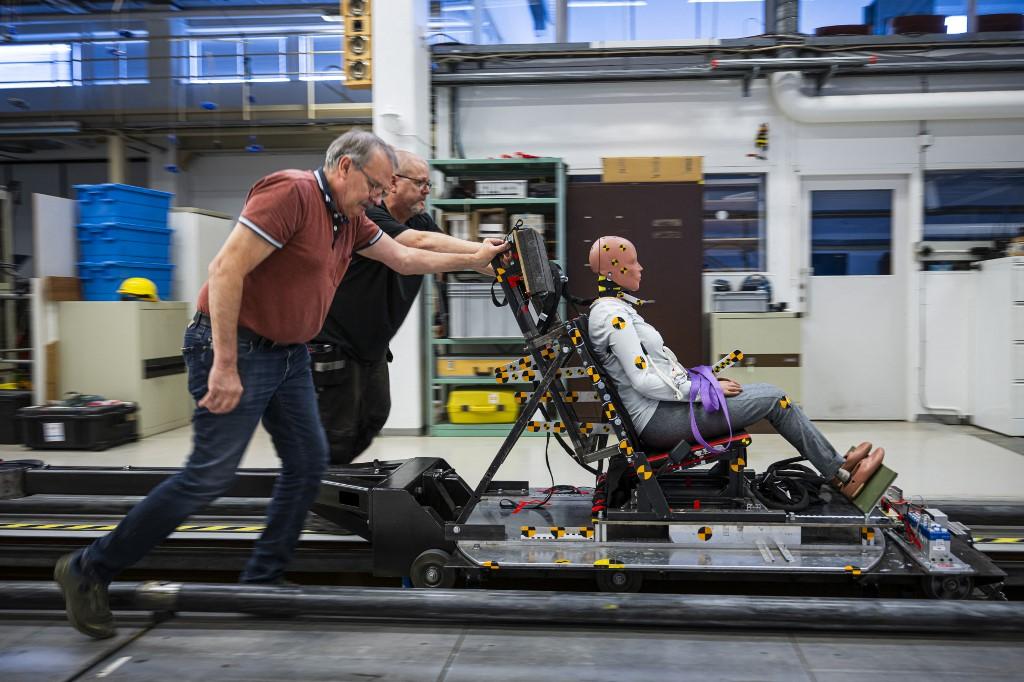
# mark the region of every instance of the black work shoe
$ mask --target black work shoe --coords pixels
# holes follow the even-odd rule
[[[113,617],[109,607],[107,584],[86,577],[75,565],[75,554],[69,554],[60,558],[55,566],[54,577],[65,597],[67,615],[70,622],[81,633],[97,639],[109,638],[117,634],[113,621]]]

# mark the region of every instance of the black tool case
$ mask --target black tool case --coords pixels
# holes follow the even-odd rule
[[[86,406],[34,406],[22,408],[18,412],[21,425],[22,443],[33,449],[87,450],[102,450],[138,439],[137,406],[134,402]]]

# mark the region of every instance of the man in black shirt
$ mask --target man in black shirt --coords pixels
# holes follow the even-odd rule
[[[336,293],[322,331],[312,343],[329,350],[314,353],[312,361],[320,413],[330,448],[330,460],[333,465],[350,463],[369,446],[386,421],[391,408],[388,366],[390,356],[389,343],[407,316],[421,287],[422,276],[402,276],[380,263],[356,255]],[[381,205],[366,210],[367,216],[392,238],[406,246],[444,253],[474,253],[480,245],[445,235],[424,208],[431,186],[427,161],[414,154],[399,150],[393,185]]]

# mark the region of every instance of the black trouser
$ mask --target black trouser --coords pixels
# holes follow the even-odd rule
[[[320,418],[326,432],[330,453],[330,461],[332,465],[348,464],[367,449],[386,422],[391,406],[387,357],[368,365],[331,353],[313,355],[313,376],[316,387]],[[326,369],[317,372],[318,365]]]

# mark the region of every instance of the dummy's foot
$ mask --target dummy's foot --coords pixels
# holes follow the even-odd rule
[[[843,495],[849,499],[853,500],[859,494],[866,484],[878,471],[881,467],[885,456],[885,452],[883,448],[876,448],[872,453],[860,461],[851,473],[850,478],[840,489]]]
[[[860,445],[850,448],[844,456],[844,461],[840,468],[841,472],[831,482],[834,488],[841,489],[845,482],[849,480],[850,476],[855,468],[867,457],[873,444],[864,441]]]

